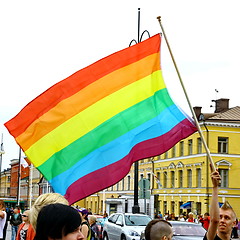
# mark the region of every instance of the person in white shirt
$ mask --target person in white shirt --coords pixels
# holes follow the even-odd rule
[[[3,200],[0,200],[0,240],[4,239],[3,238],[3,232],[6,221],[6,217],[7,215],[5,211],[4,212],[5,207],[5,204]]]
[[[183,215],[180,215],[179,220],[180,221],[185,221],[185,219]]]

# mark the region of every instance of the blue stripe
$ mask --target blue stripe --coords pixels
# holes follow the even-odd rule
[[[118,161],[127,155],[134,146],[139,143],[146,140],[161,136],[162,135],[169,131],[180,122],[187,117],[180,111],[176,105],[172,105],[156,117],[148,121],[111,142],[97,149],[89,154],[78,162],[73,166],[64,172],[55,177],[49,181],[55,191],[65,196],[66,191],[69,186],[80,178],[92,172],[107,166]]]

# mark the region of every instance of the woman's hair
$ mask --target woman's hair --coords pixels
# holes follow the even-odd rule
[[[2,206],[2,208],[5,208],[5,202],[2,200],[0,200],[0,206]]]
[[[47,193],[39,196],[36,200],[30,211],[30,217],[29,219],[31,224],[36,231],[36,224],[39,211],[45,206],[51,204],[55,203],[59,203],[67,205],[69,204],[67,200],[61,195],[57,193]]]
[[[54,203],[56,204],[50,204],[46,206],[41,209],[38,215],[36,229],[36,235],[35,240],[48,240],[48,236],[49,237],[53,239],[62,239],[63,236],[65,236],[70,233],[74,232],[81,224],[81,219],[79,213],[73,207],[59,203]]]

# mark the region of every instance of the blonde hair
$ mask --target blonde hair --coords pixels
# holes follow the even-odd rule
[[[45,206],[51,204],[57,203],[61,203],[67,205],[69,205],[68,201],[61,195],[57,193],[47,193],[39,196],[36,200],[34,204],[30,210],[29,217],[30,222],[34,229],[35,231],[36,229],[36,224],[39,211]]]
[[[90,220],[88,221],[94,222],[92,223],[96,222],[97,219],[96,216],[92,215],[90,215],[88,219]]]
[[[28,218],[24,221],[26,222],[30,222],[29,218],[30,220],[30,215],[31,211],[30,210],[26,210],[22,213],[25,214],[27,213],[28,215],[27,214]]]
[[[236,214],[231,206],[228,201],[225,201],[223,205],[222,204],[221,209],[226,210],[231,210],[233,214],[233,216],[236,220]]]

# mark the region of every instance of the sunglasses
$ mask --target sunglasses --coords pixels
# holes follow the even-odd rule
[[[29,217],[26,215],[22,215],[22,217]]]

